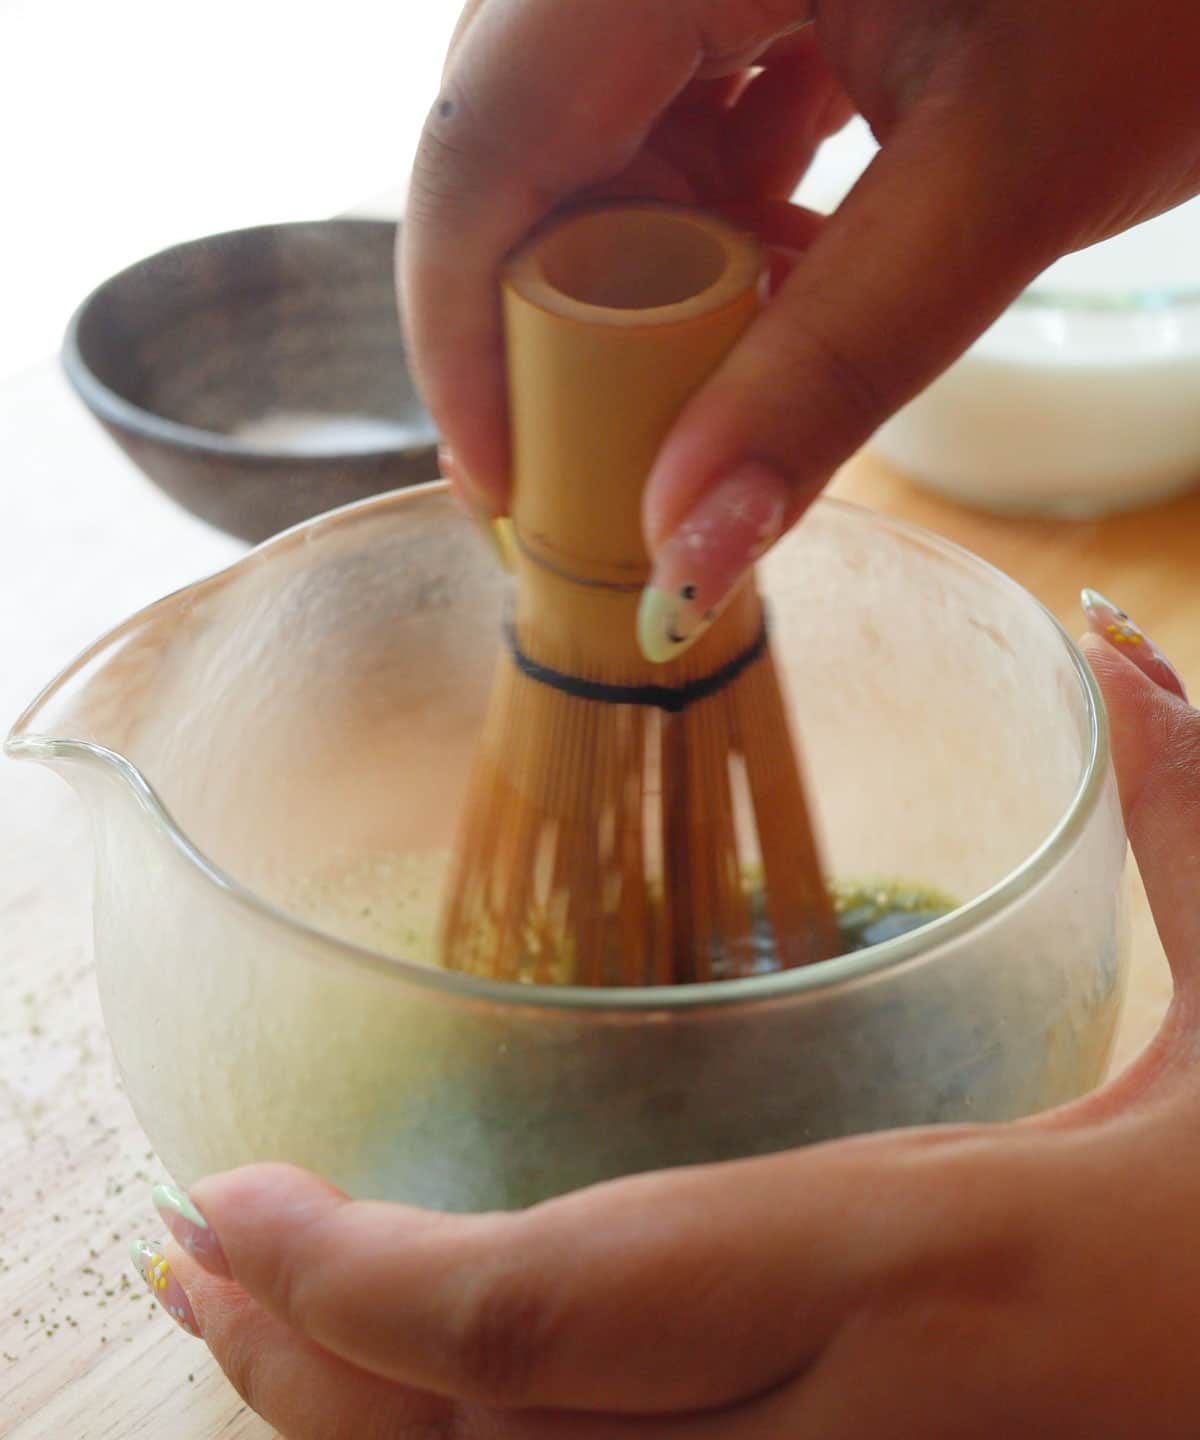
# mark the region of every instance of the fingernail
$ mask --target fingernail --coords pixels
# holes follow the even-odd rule
[[[1188,697],[1182,679],[1166,656],[1130,617],[1097,591],[1086,587],[1081,593],[1081,605],[1091,630],[1119,650],[1161,687],[1187,701]]]
[[[193,1336],[199,1336],[199,1330],[190,1301],[162,1253],[143,1240],[139,1240],[130,1247],[133,1263],[157,1302],[186,1333]]]
[[[448,449],[442,445],[438,451],[439,469],[442,477],[447,481],[453,498],[475,526],[493,556],[504,569],[512,571],[507,522],[500,518],[486,496],[471,484]]]
[[[160,1184],[152,1190],[152,1202],[176,1243],[206,1269],[213,1273],[229,1277],[231,1272],[218,1237],[184,1191],[172,1184]]]
[[[789,493],[783,477],[759,462],[747,462],[720,481],[663,542],[655,555],[652,574],[641,598],[638,615],[638,641],[643,654],[650,661],[660,663],[679,656],[707,630],[750,566],[781,534]]]

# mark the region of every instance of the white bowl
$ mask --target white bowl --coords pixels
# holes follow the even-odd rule
[[[870,447],[894,467],[941,494],[990,510],[1085,517],[1148,504],[1200,482],[1200,290],[1193,294],[1086,295],[1031,289],[956,363],[878,431]]]
[[[1200,482],[1200,205],[1200,198],[1112,239],[1069,256],[1052,265],[964,355],[877,433],[870,445],[885,461],[927,487],[972,505],[999,511],[1087,516],[1149,503]],[[795,197],[812,208],[828,212],[839,204],[878,149],[865,123],[858,119],[823,147]]]

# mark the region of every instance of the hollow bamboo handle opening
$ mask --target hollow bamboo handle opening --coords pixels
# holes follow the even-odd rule
[[[699,211],[652,202],[617,202],[585,207],[555,219],[527,240],[506,267],[503,289],[513,451],[512,517],[519,577],[518,625],[527,640],[556,652],[547,661],[625,672],[639,670],[632,616],[650,567],[640,525],[642,494],[654,457],[688,399],[712,375],[758,309],[762,258],[756,240],[725,221]],[[720,633],[697,657],[702,662],[721,648]]]

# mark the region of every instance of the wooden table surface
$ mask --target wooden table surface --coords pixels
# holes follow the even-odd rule
[[[10,1440],[128,1440],[165,1433],[182,1440],[258,1440],[273,1433],[243,1407],[199,1345],[178,1333],[145,1295],[128,1262],[129,1241],[160,1234],[148,1193],[159,1171],[118,1084],[102,1028],[90,965],[88,839],[80,806],[59,779],[34,767],[0,761],[0,1435]],[[0,729],[83,644],[139,605],[230,561],[241,547],[172,507],[141,479],[72,398],[49,362],[0,386]],[[1073,628],[1081,629],[1076,596],[1085,583],[1107,592],[1151,632],[1200,691],[1200,494],[1140,514],[1093,523],[1003,520],[975,514],[924,495],[865,457],[858,459],[835,482],[838,493],[918,521],[969,546],[1022,581]],[[1120,1044],[1119,1064],[1136,1051],[1152,1031],[1169,995],[1169,977],[1143,900],[1139,897],[1135,936],[1135,977]]]

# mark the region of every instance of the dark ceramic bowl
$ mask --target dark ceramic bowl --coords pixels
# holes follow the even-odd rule
[[[343,503],[435,477],[437,435],[412,386],[406,367],[393,290],[394,223],[369,220],[332,220],[266,226],[212,236],[165,250],[118,273],[93,292],[70,320],[62,356],[70,382],[106,429],[155,484],[187,509],[224,530],[254,542]]]

